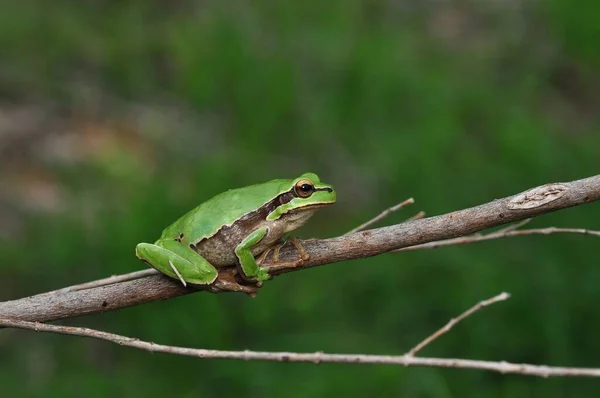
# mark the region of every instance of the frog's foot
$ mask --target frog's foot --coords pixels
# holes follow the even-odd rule
[[[273,249],[272,247],[269,247],[258,257],[256,261],[259,266],[262,266],[263,263],[267,257]],[[281,244],[281,243],[277,245],[278,248]],[[279,253],[280,252],[277,252],[277,257]]]
[[[240,282],[237,269],[234,268],[221,271],[217,280],[211,285],[210,290],[213,292],[223,292],[221,291],[240,292],[246,294],[251,297],[255,297],[258,291],[259,286],[258,283],[252,284],[248,284],[244,281]]]
[[[302,265],[306,261],[310,258],[310,256],[304,247],[297,238],[293,237],[289,237],[288,239],[273,248],[273,264],[263,267],[269,272],[282,270],[291,268],[295,268]],[[295,260],[282,262],[279,261],[279,255],[281,248],[288,242],[292,243],[298,252],[299,258]],[[269,249],[265,252],[269,253],[271,249]],[[264,261],[264,259],[261,254],[261,260]]]
[[[268,272],[269,272],[270,268],[264,267],[260,267],[256,274],[252,277],[247,277],[240,267],[237,267],[236,271],[236,283],[241,286],[250,287],[253,289],[257,289],[263,286],[264,281],[271,279],[271,277]]]

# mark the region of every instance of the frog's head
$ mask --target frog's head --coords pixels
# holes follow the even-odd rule
[[[305,173],[295,179],[285,181],[285,193],[279,196],[279,203],[268,215],[266,220],[274,220],[281,219],[286,222],[286,233],[301,226],[320,208],[333,204],[336,200],[336,193],[331,185],[321,182],[319,177],[313,173]]]
[[[306,207],[331,205],[336,202],[336,193],[331,185],[321,182],[319,177],[316,174],[308,172],[303,174],[292,182],[290,191],[292,192],[294,197],[289,203],[292,204],[290,210],[299,210]]]

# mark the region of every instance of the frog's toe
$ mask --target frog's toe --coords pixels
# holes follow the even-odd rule
[[[271,276],[266,268],[259,268],[259,270],[257,274],[254,278],[257,283],[257,285],[262,285],[262,282],[270,279],[272,277]]]

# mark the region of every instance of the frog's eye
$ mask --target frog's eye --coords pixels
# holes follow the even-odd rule
[[[294,191],[296,195],[296,196],[300,197],[305,198],[309,197],[314,191],[314,187],[313,183],[309,180],[300,180],[295,184]]]

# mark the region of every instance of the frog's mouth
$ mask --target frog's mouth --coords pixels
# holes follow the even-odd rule
[[[314,210],[332,205],[335,202],[320,202],[322,203],[318,203],[308,204],[306,205],[293,208],[287,211],[287,213],[296,213],[301,212],[307,210]]]

